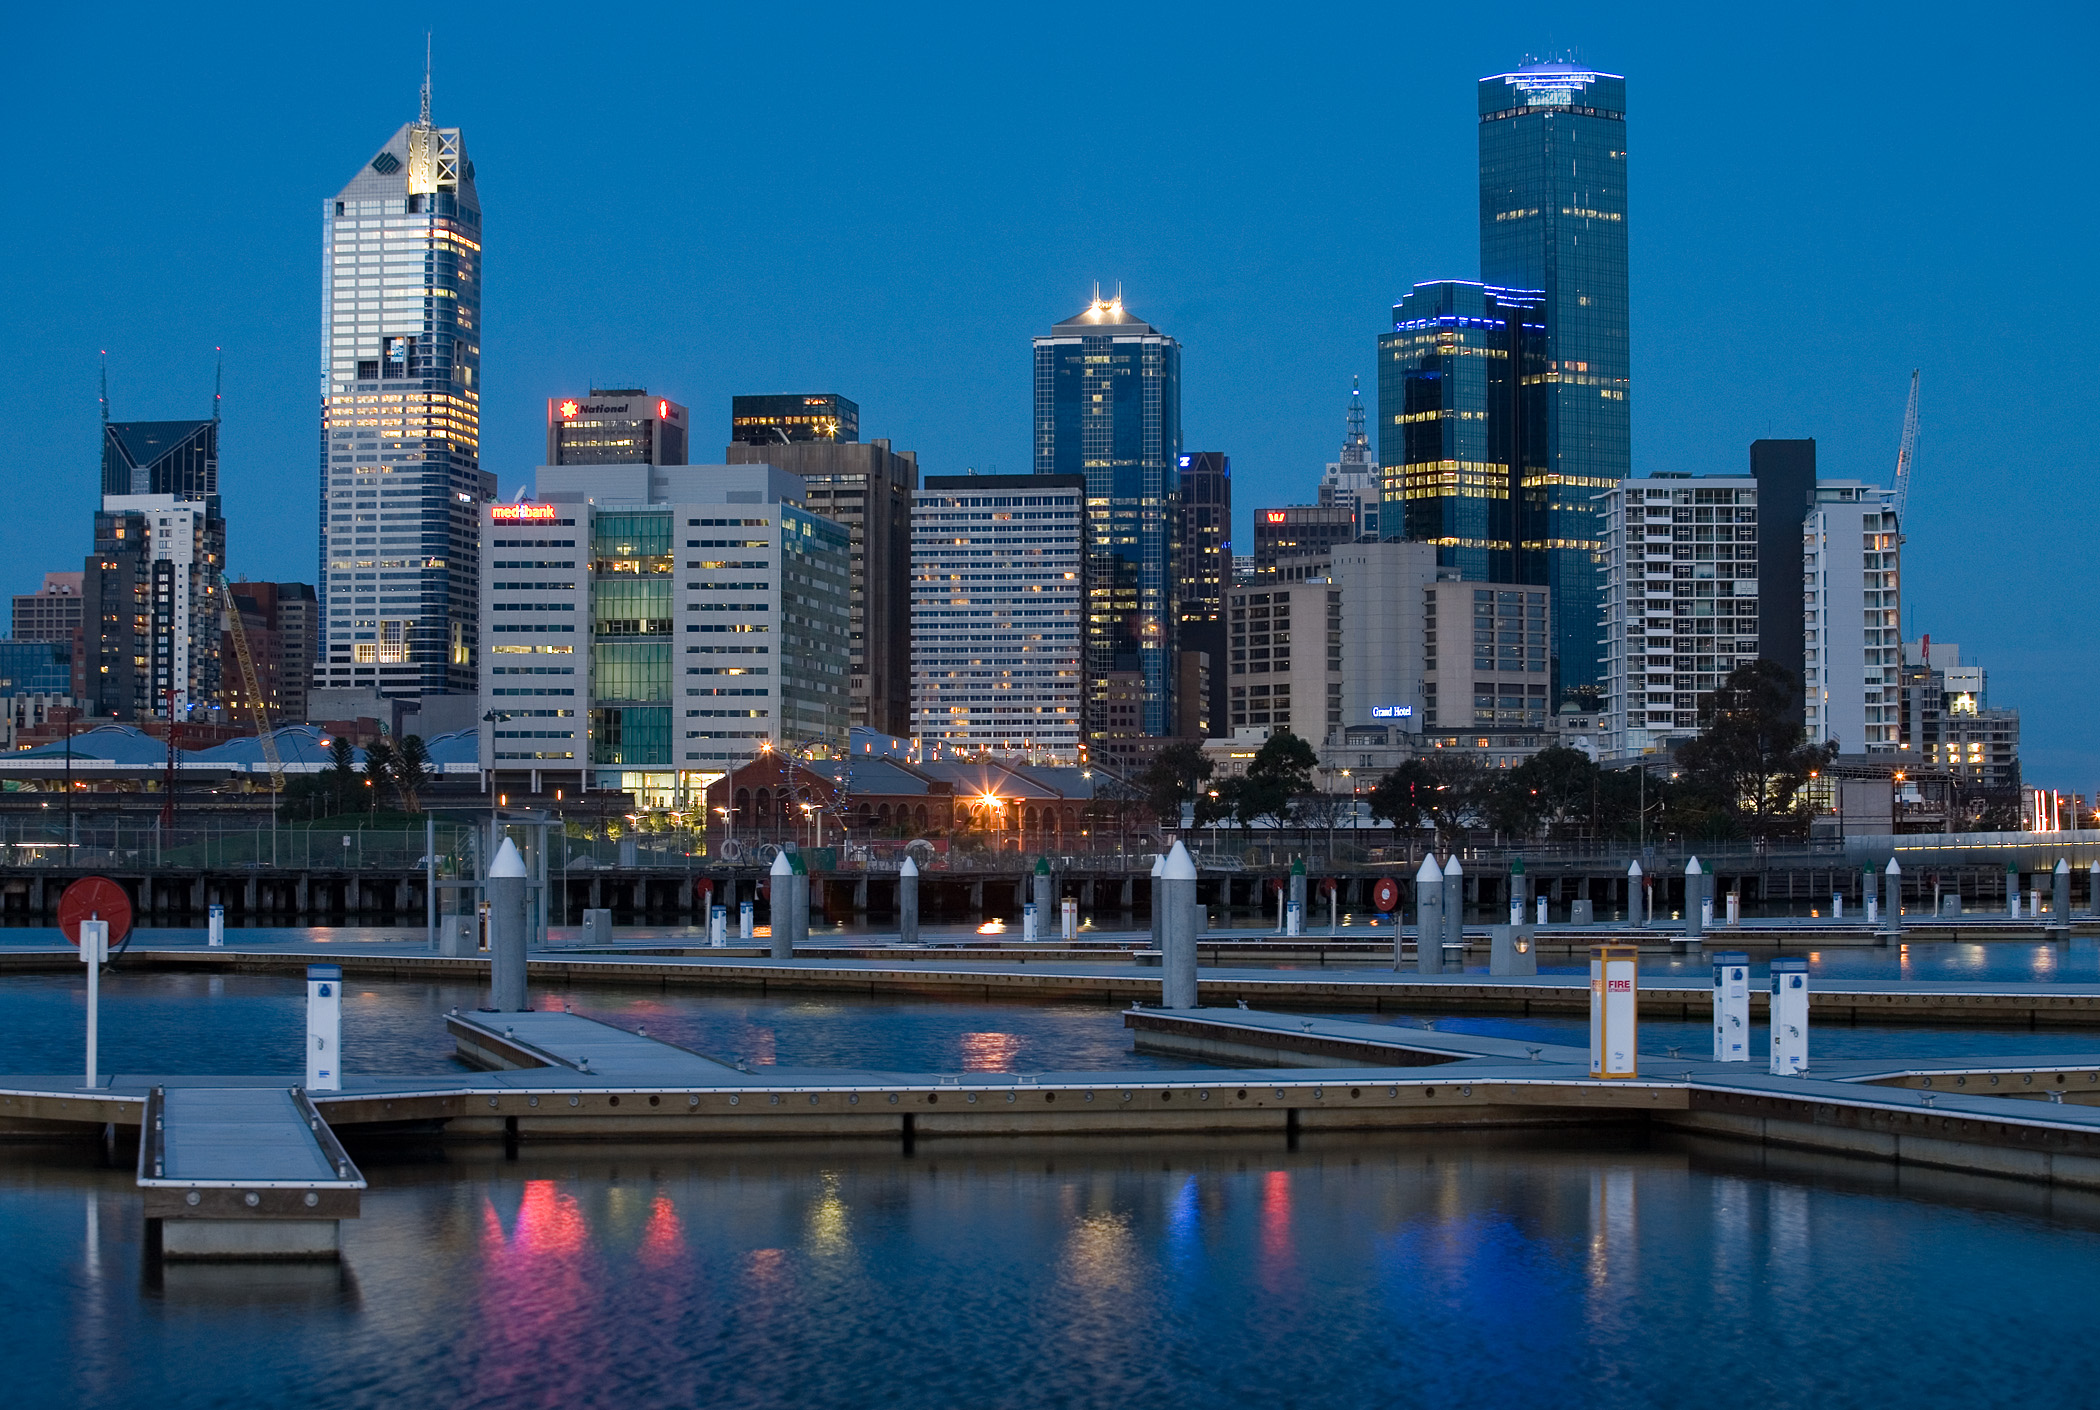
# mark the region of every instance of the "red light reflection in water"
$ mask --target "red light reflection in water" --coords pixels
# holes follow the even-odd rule
[[[1010,1071],[1021,1045],[1020,1039],[1012,1034],[993,1032],[965,1033],[961,1038],[962,1068],[966,1071]]]
[[[1260,1220],[1260,1248],[1259,1271],[1265,1289],[1274,1293],[1295,1283],[1295,1251],[1291,1218],[1290,1172],[1278,1170],[1269,1172],[1263,1178]]]
[[[640,1262],[653,1270],[676,1262],[683,1253],[683,1229],[669,1196],[660,1194],[655,1197],[640,1249]]]
[[[588,1223],[577,1199],[551,1180],[526,1180],[508,1237],[492,1201],[485,1206],[480,1322],[492,1353],[486,1365],[496,1369],[486,1388],[499,1401],[513,1392],[566,1400],[563,1389],[548,1377],[548,1352],[571,1342],[581,1329],[595,1325],[606,1279],[591,1248]]]

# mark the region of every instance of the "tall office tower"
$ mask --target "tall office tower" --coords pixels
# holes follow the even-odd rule
[[[737,441],[726,448],[725,459],[731,464],[768,464],[803,478],[807,509],[847,528],[850,538],[851,624],[851,723],[897,737],[911,733],[911,513],[919,481],[916,452],[895,452],[886,438],[864,443],[843,436],[838,440],[788,440],[768,444]]]
[[[332,687],[367,686],[396,697],[477,690],[480,505],[495,497],[495,476],[481,469],[478,458],[482,265],[481,219],[472,166],[458,130],[433,126],[426,78],[420,118],[401,127],[323,209],[321,396],[320,595],[325,617],[315,683]]]
[[[1226,625],[1223,596],[1231,581],[1232,486],[1230,456],[1216,451],[1187,453],[1179,456],[1180,504],[1179,568],[1177,574],[1180,655],[1207,655],[1207,662],[1182,661],[1182,682],[1207,679],[1207,700],[1191,703],[1177,692],[1179,717],[1175,734],[1194,738],[1199,724],[1208,732],[1224,733]]]
[[[14,595],[11,638],[20,641],[73,641],[83,626],[82,597],[84,574],[76,572],[47,572],[39,590],[35,593]]]
[[[1811,742],[1835,742],[1844,753],[1893,752],[1899,747],[1901,647],[1900,624],[1900,535],[1891,490],[1857,481],[1820,482],[1803,526],[1801,576],[1803,586],[1806,725]]]
[[[1120,298],[1104,299],[1097,295],[1083,311],[1034,339],[1034,469],[1037,474],[1082,474],[1087,478],[1092,563],[1088,623],[1089,678],[1104,683],[1110,672],[1136,670],[1144,683],[1141,727],[1147,735],[1167,735],[1175,729],[1176,571],[1179,554],[1180,344],[1125,309]]]
[[[912,535],[913,595],[912,615],[913,733],[930,751],[1032,753],[1067,764],[1088,758],[1088,701],[1094,692],[1087,676],[1086,612],[1089,601],[1089,480],[1081,475],[930,476],[915,498]]]
[[[241,582],[226,585],[234,607],[239,613],[261,694],[260,701],[273,724],[305,722],[319,618],[315,588],[303,583]],[[221,671],[228,711],[236,723],[248,724],[251,700],[229,631],[221,647]]]
[[[106,495],[168,495],[185,500],[201,500],[217,495],[219,420],[215,415],[212,419],[156,422],[104,422],[101,494]]]
[[[1806,516],[1817,495],[1816,443],[1813,439],[1761,440],[1750,444],[1750,468],[1759,493],[1758,558],[1767,568],[1759,582],[1758,655],[1786,669],[1798,689],[1792,713],[1796,723],[1805,723],[1804,594],[1799,559]]]
[[[1761,482],[1755,477],[1660,475],[1625,481],[1605,493],[1604,649],[1605,681],[1598,726],[1603,757],[1614,760],[1650,753],[1699,733],[1705,701],[1732,670],[1760,656],[1761,584],[1789,578],[1799,593],[1799,575],[1780,558],[1761,581]]]
[[[179,499],[170,494],[106,495],[95,518],[94,552],[85,559],[82,590],[84,687],[88,713],[125,721],[169,717],[182,722],[221,704],[220,603],[215,589],[224,564],[225,522],[217,513],[217,495],[201,501]]]
[[[1356,511],[1347,504],[1327,505],[1294,505],[1254,511],[1254,572],[1258,582],[1294,582],[1327,575],[1334,546],[1355,540]]]
[[[776,395],[737,395],[732,398],[732,441],[757,445],[773,445],[809,442],[855,442],[859,439],[858,404],[835,394],[780,394]]]
[[[800,507],[801,482],[767,466],[541,466],[533,502],[483,505],[485,651],[480,660],[484,753],[495,787],[540,794],[558,788],[624,790],[649,807],[692,806],[712,780],[772,748],[838,758],[847,749],[847,551],[844,530]]]
[[[1593,710],[1602,661],[1596,629],[1602,535],[1594,496],[1630,475],[1628,239],[1624,78],[1561,62],[1537,62],[1478,81],[1481,280],[1493,286],[1542,291],[1546,454],[1525,485],[1537,489],[1544,520],[1531,538],[1545,557],[1546,580],[1555,600],[1559,692],[1569,704]]]
[[[1360,385],[1353,385],[1347,414],[1345,438],[1336,461],[1326,464],[1318,492],[1318,504],[1323,507],[1347,506],[1354,517],[1354,537],[1359,540],[1379,540],[1379,510],[1383,492],[1382,475],[1373,456],[1366,430],[1366,416]]]
[[[1385,539],[1432,543],[1438,547],[1438,563],[1466,580],[1546,583],[1541,521],[1546,501],[1546,398],[1542,395],[1546,340],[1537,294],[1446,280],[1418,285],[1393,308],[1391,331],[1379,336],[1379,448],[1385,488],[1380,528]]]
[[[630,464],[682,466],[688,462],[689,414],[686,406],[650,396],[646,389],[591,389],[586,397],[551,398],[547,404],[547,443],[545,464],[552,466]]]

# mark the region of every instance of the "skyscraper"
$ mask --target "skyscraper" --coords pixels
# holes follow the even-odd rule
[[[838,394],[804,394],[735,395],[732,399],[732,441],[760,445],[811,442],[856,442],[859,438],[858,405]]]
[[[472,167],[459,130],[433,126],[427,77],[419,119],[402,126],[323,209],[320,517],[322,629],[316,685],[375,687],[391,697],[477,690],[480,505],[495,497],[495,478],[478,466],[482,222]]]
[[[1208,658],[1199,671],[1208,680],[1208,699],[1194,712],[1190,701],[1180,700],[1177,733],[1188,736],[1200,718],[1209,732],[1224,734],[1226,623],[1224,595],[1232,580],[1232,491],[1230,458],[1223,451],[1185,453],[1179,457],[1180,513],[1181,519],[1177,592],[1180,653],[1200,653]],[[1183,663],[1184,681],[1197,667]]]
[[[1436,544],[1439,564],[1474,582],[1547,582],[1540,542],[1547,443],[1541,384],[1546,342],[1537,294],[1448,280],[1418,285],[1393,308],[1391,331],[1379,337],[1379,452],[1386,483],[1380,527],[1384,538]]]
[[[1347,506],[1354,517],[1354,538],[1376,540],[1381,537],[1379,525],[1382,496],[1382,475],[1373,455],[1366,429],[1366,413],[1360,386],[1353,384],[1346,419],[1346,433],[1336,461],[1326,464],[1319,489],[1318,504],[1324,507]]]
[[[1100,690],[1111,672],[1138,671],[1142,684],[1142,729],[1149,735],[1171,734],[1178,723],[1174,704],[1177,609],[1175,600],[1179,528],[1180,344],[1125,309],[1120,296],[1104,300],[1098,293],[1085,309],[1034,339],[1034,469],[1037,474],[1082,474],[1086,476],[1092,563],[1087,621],[1089,678]]]
[[[851,625],[851,723],[896,737],[911,734],[911,514],[919,479],[916,452],[895,452],[886,438],[863,443],[843,434],[837,439],[791,437],[768,444],[739,440],[727,446],[724,459],[730,464],[767,464],[801,477],[805,487],[804,505],[812,512],[846,527],[850,537]],[[761,399],[737,397],[738,404]]]
[[[685,465],[688,457],[689,409],[639,388],[617,389],[592,388],[586,397],[551,397],[547,404],[547,465],[626,464]]]
[[[1541,291],[1545,334],[1544,369],[1546,456],[1525,486],[1538,491],[1544,520],[1529,537],[1543,553],[1553,595],[1559,690],[1591,707],[1601,675],[1598,602],[1603,535],[1594,497],[1630,475],[1627,201],[1624,79],[1564,62],[1536,62],[1478,82],[1481,281],[1492,286]]]

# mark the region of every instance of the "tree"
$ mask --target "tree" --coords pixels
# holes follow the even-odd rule
[[[1760,658],[1731,672],[1703,706],[1702,733],[1682,747],[1679,758],[1685,788],[1672,804],[1681,804],[1692,825],[1683,830],[1716,837],[1714,813],[1730,813],[1742,830],[1760,838],[1798,834],[1806,830],[1808,818],[1801,796],[1810,774],[1834,757],[1835,748],[1811,744],[1792,714],[1799,703],[1798,684],[1790,671]]]
[[[1456,748],[1436,750],[1409,760],[1383,776],[1370,794],[1372,816],[1389,819],[1402,829],[1431,826],[1448,845],[1456,845],[1480,816],[1492,782],[1485,767],[1470,753]]]
[[[338,737],[330,743],[330,765],[324,775],[334,812],[341,813],[349,810],[359,788],[353,747],[348,739]]]
[[[381,793],[392,781],[397,757],[393,748],[383,740],[376,740],[367,747],[362,782],[368,798],[367,807],[376,811]]]
[[[1205,786],[1213,773],[1213,763],[1203,752],[1199,741],[1181,740],[1162,748],[1136,781],[1152,813],[1162,827],[1176,830],[1180,829],[1183,806],[1206,794]]]
[[[392,780],[404,811],[411,813],[421,813],[420,792],[429,786],[432,778],[431,761],[420,735],[409,735],[404,738],[393,760]]]
[[[1487,810],[1494,825],[1512,838],[1563,836],[1592,829],[1597,799],[1598,768],[1583,751],[1555,745],[1538,752],[1496,780]]]
[[[1264,817],[1283,822],[1289,819],[1294,800],[1309,791],[1311,774],[1317,763],[1317,754],[1307,742],[1284,728],[1270,735],[1241,778],[1231,781],[1234,812],[1243,826],[1251,826]]]

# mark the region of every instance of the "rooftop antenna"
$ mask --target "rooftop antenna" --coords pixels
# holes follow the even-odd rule
[[[109,400],[107,382],[107,350],[101,350],[100,374],[101,394],[100,398],[101,420],[106,427],[109,422]]]
[[[1095,280],[1093,284],[1093,296],[1092,300],[1093,304],[1098,305],[1102,302],[1101,297],[1100,281]]]
[[[426,127],[432,126],[431,113],[431,32],[426,31],[426,53],[425,76],[421,90],[420,125]]]
[[[213,421],[220,420],[223,385],[223,348],[214,348],[217,355],[217,363],[215,375],[215,386],[213,402]]]

